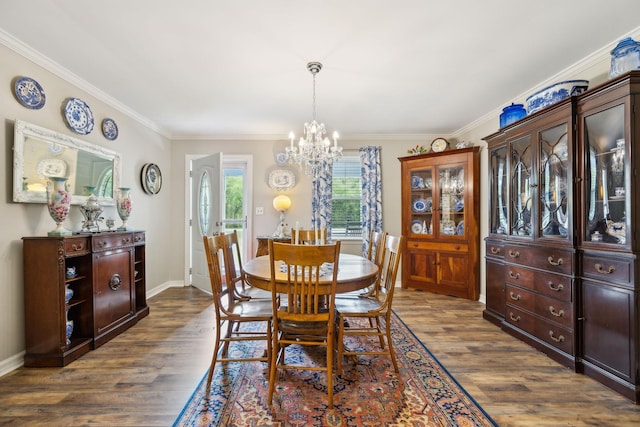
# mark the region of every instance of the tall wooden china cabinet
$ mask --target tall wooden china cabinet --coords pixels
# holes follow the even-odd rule
[[[592,377],[636,402],[640,399],[640,285],[636,276],[640,246],[635,231],[640,225],[640,175],[640,157],[631,148],[640,144],[640,71],[626,74],[588,91],[577,97],[570,98],[512,124],[485,138],[489,145],[490,197],[489,234],[486,240],[486,270],[487,304],[483,316],[563,364]]]
[[[419,289],[442,294],[477,300],[479,295],[479,187],[479,147],[466,148],[399,158],[401,165],[402,193],[402,235],[407,236],[402,261],[402,287]]]

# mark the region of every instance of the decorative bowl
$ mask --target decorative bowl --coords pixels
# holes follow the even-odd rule
[[[568,80],[551,85],[533,94],[526,99],[527,111],[528,114],[532,114],[538,111],[554,104],[570,96],[579,95],[587,90],[589,82],[588,80]]]

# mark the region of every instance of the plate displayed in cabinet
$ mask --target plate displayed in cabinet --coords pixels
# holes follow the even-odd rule
[[[423,222],[419,220],[415,220],[412,222],[411,229],[412,233],[416,234],[420,234],[423,233]]]
[[[427,206],[424,199],[417,199],[413,201],[412,207],[413,211],[418,212],[424,212],[427,210]]]
[[[423,178],[417,175],[412,175],[412,188],[415,189],[423,188],[424,186],[424,182]]]
[[[458,224],[456,234],[459,235],[464,235],[464,220],[461,220]]]
[[[68,98],[64,110],[64,115],[67,123],[70,129],[77,133],[85,135],[90,134],[94,127],[94,119],[90,108],[85,102],[77,98]]]

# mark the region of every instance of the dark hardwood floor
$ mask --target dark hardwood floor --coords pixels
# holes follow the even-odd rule
[[[211,357],[212,335],[212,313],[209,296],[193,288],[171,288],[150,299],[151,314],[126,332],[64,368],[18,369],[0,378],[0,426],[70,426],[89,425],[112,426],[170,426],[206,371]],[[476,302],[421,292],[398,289],[394,302],[395,310],[445,367],[500,426],[640,426],[640,407],[585,376],[573,373],[525,344],[513,338],[482,318],[483,304]]]

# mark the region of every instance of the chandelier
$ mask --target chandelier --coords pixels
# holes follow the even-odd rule
[[[297,148],[294,144],[294,132],[289,132],[290,146],[286,148],[286,153],[290,163],[297,163],[302,170],[308,175],[317,178],[322,165],[326,162],[330,163],[342,157],[342,148],[337,143],[339,136],[337,132],[333,132],[333,145],[326,136],[326,129],[324,123],[318,123],[316,120],[316,92],[315,90],[316,76],[322,68],[321,62],[308,62],[307,68],[313,76],[313,119],[311,123],[304,123],[304,135],[300,138]]]

